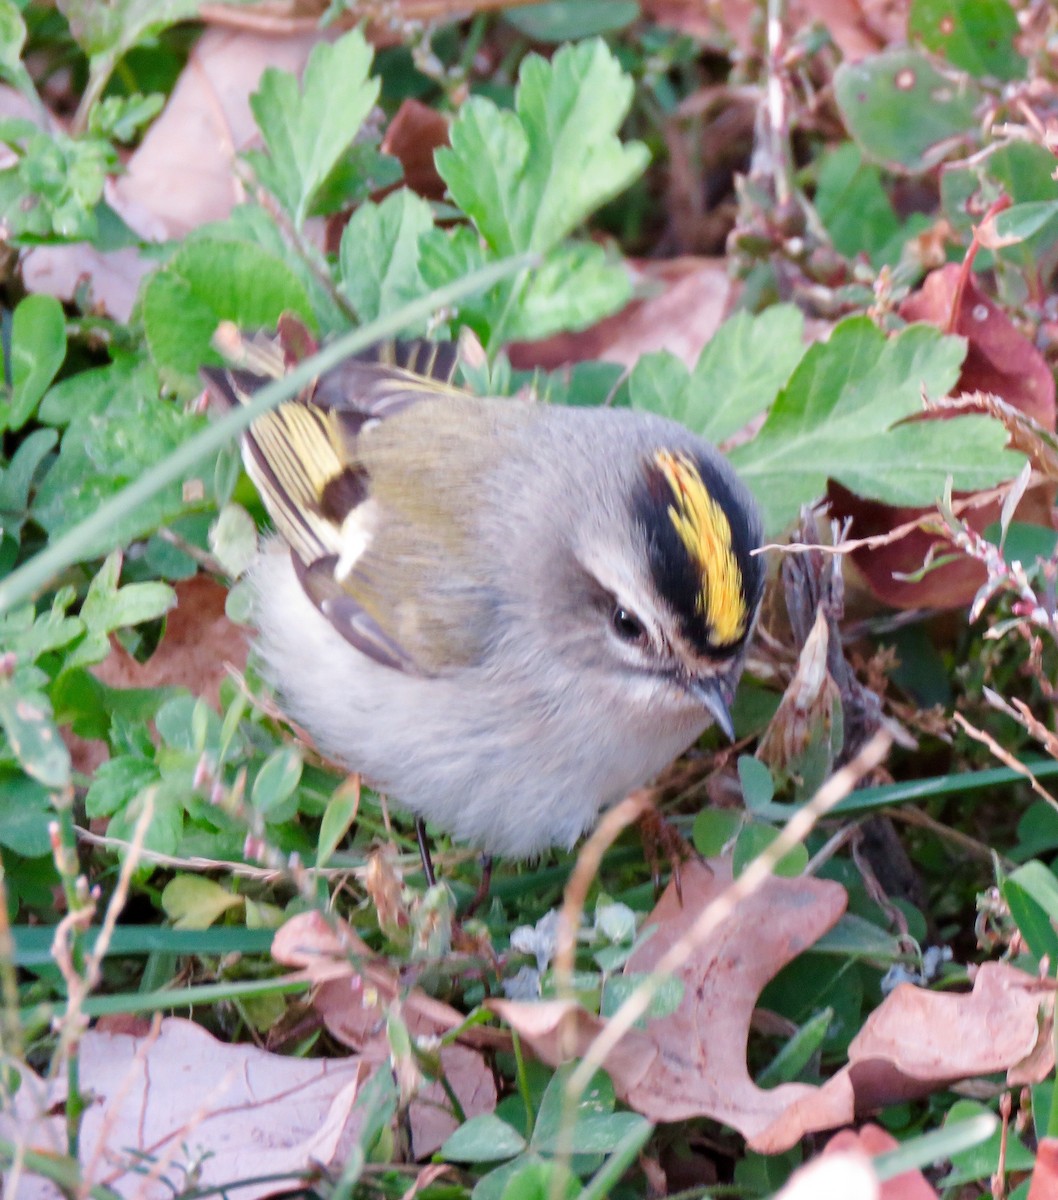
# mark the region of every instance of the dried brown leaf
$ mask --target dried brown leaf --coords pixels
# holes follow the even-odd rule
[[[280,1057],[250,1046],[224,1045],[191,1021],[173,1018],[162,1022],[156,1038],[89,1030],[80,1044],[80,1086],[92,1099],[81,1128],[81,1161],[89,1181],[144,1200],[172,1197],[172,1185],[157,1176],[179,1179],[194,1168],[199,1187],[270,1175],[280,1177],[269,1183],[240,1187],[240,1196],[263,1197],[285,1190],[317,1165],[343,1162],[362,1118],[354,1109],[355,1096],[374,1068],[358,1059],[309,1059]],[[62,1116],[40,1117],[64,1101],[66,1081],[59,1079],[29,1090],[37,1095],[37,1114],[25,1110],[4,1133],[43,1153],[59,1153],[66,1139]]]
[[[448,122],[443,114],[413,98],[404,100],[388,126],[381,145],[382,151],[392,155],[402,163],[405,185],[424,197],[434,200],[443,200],[446,186],[437,171],[434,160],[434,150],[448,144]]]
[[[849,1064],[845,1069],[855,1089],[857,1111],[863,1112],[925,1095],[963,1079],[1000,1072],[1034,1062],[1039,1073],[1033,1082],[1040,1082],[1053,1067],[1053,1054],[1040,1056],[1041,1044],[1050,1042],[1050,1014],[1053,1008],[1054,984],[1002,963],[984,963],[978,970],[971,993],[939,993],[907,984],[898,985],[869,1017],[849,1046]],[[1041,1008],[1048,1017],[1041,1022]]]
[[[330,923],[316,911],[291,918],[277,933],[273,943],[273,958],[286,965],[300,966],[319,984],[311,1001],[331,1035],[354,1050],[363,1062],[379,1066],[390,1060],[390,1047],[386,1031],[387,1015],[396,1008],[414,1038],[430,1040],[439,1038],[463,1023],[463,1014],[417,989],[403,989],[396,972],[378,958],[344,922]],[[467,1116],[493,1111],[497,1098],[495,1081],[479,1050],[468,1045],[452,1044],[439,1051],[443,1073]],[[426,1084],[409,1108],[413,1152],[418,1159],[434,1152],[458,1125],[440,1081]],[[483,1037],[466,1038],[478,1043],[506,1045],[506,1037],[499,1040],[482,1030]]]
[[[215,707],[219,706],[219,689],[228,672],[228,664],[240,670],[245,666],[248,649],[248,631],[230,621],[225,612],[226,589],[208,576],[201,574],[176,583],[177,605],[167,616],[164,634],[156,650],[145,663],[140,663],[114,641],[110,656],[93,671],[102,682],[117,688],[185,687]]]
[[[759,745],[757,757],[771,768],[783,772],[801,760],[811,744],[822,737],[829,740],[829,728],[841,694],[828,669],[829,638],[827,614],[821,606],[799,657],[797,668]]]
[[[1044,1137],[1039,1143],[1027,1200],[1053,1200],[1058,1194],[1058,1138]]]
[[[756,1148],[783,1149],[767,1136],[770,1127],[793,1106],[799,1113],[798,1131],[784,1145],[792,1145],[806,1130],[832,1127],[852,1119],[851,1089],[845,1085],[824,1089],[792,1083],[766,1091],[758,1088],[747,1073],[746,1054],[751,1017],[759,992],[777,972],[839,920],[847,898],[839,885],[808,878],[772,879],[740,905],[709,942],[676,973],[683,986],[683,998],[677,1011],[627,1035],[605,1063],[620,1098],[653,1121],[673,1121],[707,1115],[742,1132]],[[628,972],[648,972],[697,917],[732,881],[729,860],[712,860],[708,865],[691,862],[681,872],[682,905],[671,884],[646,922],[658,929],[628,962]],[[552,1064],[584,1051],[606,1023],[571,1004],[491,1001],[488,1006],[508,1021],[541,1058]]]
[[[148,241],[173,240],[209,221],[224,219],[245,196],[236,166],[237,155],[256,142],[258,136],[248,101],[267,65],[298,73],[320,36],[317,30],[275,38],[243,30],[208,29],[195,45],[165,107],[128,160],[124,174],[107,184],[107,200],[135,232]],[[118,320],[128,320],[142,276],[157,265],[133,249],[103,253],[84,243],[68,246],[38,247],[25,256],[26,287],[71,300],[78,285],[89,282],[96,305]]]
[[[839,48],[844,59],[856,61],[877,52],[892,41],[902,40],[906,33],[908,0],[793,0],[789,7],[785,24],[787,30],[801,29],[814,22],[823,26]],[[644,11],[655,23],[673,28],[706,42],[725,45],[732,39],[744,55],[758,49],[762,38],[762,10],[751,0],[721,0],[707,5],[700,0],[643,0]]]

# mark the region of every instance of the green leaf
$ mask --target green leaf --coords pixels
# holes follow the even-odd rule
[[[766,1067],[761,1070],[755,1082],[759,1088],[769,1088],[779,1084],[795,1081],[816,1053],[820,1050],[834,1016],[833,1009],[826,1008],[798,1028]]]
[[[517,284],[505,283],[481,297],[468,299],[459,307],[460,319],[492,346],[511,340],[538,340],[560,330],[587,327],[623,306],[631,296],[631,281],[624,266],[600,246],[590,243],[560,245],[548,253],[538,268],[520,278]],[[485,264],[488,256],[477,234],[465,225],[452,230],[430,229],[422,237],[420,267],[425,283],[432,287],[450,283]],[[610,364],[595,364],[591,367],[611,370]],[[569,392],[567,377],[559,389]]]
[[[956,1100],[946,1112],[942,1129],[936,1134],[952,1133],[954,1141],[964,1129],[985,1134],[987,1140],[973,1139],[978,1143],[971,1148],[934,1151],[933,1161],[951,1156],[951,1171],[938,1182],[942,1188],[956,1187],[973,1181],[987,1179],[998,1170],[1001,1158],[1007,1171],[1020,1172],[1033,1170],[1035,1156],[1013,1131],[1002,1129],[994,1114],[985,1105],[969,1100]],[[891,1162],[899,1153],[899,1149],[880,1157]],[[990,1124],[992,1131],[991,1136],[986,1135]],[[888,1168],[885,1177],[891,1177]],[[923,1135],[928,1139],[935,1135]]]
[[[295,799],[295,792],[300,781],[303,764],[300,753],[294,747],[283,747],[270,755],[261,768],[254,782],[251,794],[251,803],[270,821],[280,821],[288,818],[286,801]]]
[[[122,755],[103,762],[97,769],[85,798],[86,813],[91,818],[109,817],[121,809],[148,787],[158,782],[159,772],[154,763],[145,759]]]
[[[645,168],[649,155],[643,143],[621,144],[616,134],[631,104],[633,84],[602,40],[595,39],[560,49],[551,61],[529,54],[521,63],[514,112],[504,112],[484,97],[472,97],[462,106],[450,132],[450,147],[436,151],[436,165],[456,203],[470,216],[492,250],[503,255],[523,250],[547,251],[583,222],[591,212],[626,188]]]
[[[0,845],[23,857],[34,858],[49,854],[51,849],[49,826],[56,813],[50,802],[48,789],[22,773],[2,772],[0,776]]]
[[[0,530],[4,536],[17,541],[21,538],[22,530],[28,515],[30,491],[39,468],[58,443],[58,434],[52,429],[37,429],[20,439],[6,470],[0,470]]]
[[[165,887],[161,896],[162,907],[172,922],[175,929],[207,929],[229,910],[244,905],[243,897],[232,893],[214,881],[200,876],[186,875],[176,875]]]
[[[779,831],[773,827],[756,822],[746,824],[737,836],[732,857],[732,865],[733,875],[737,878],[753,860],[770,847],[779,835]],[[807,850],[803,844],[797,844],[781,858],[777,862],[772,869],[777,876],[794,877],[801,874],[807,864],[809,857]]]
[[[21,66],[21,58],[26,39],[26,26],[20,10],[12,0],[0,0],[0,71],[9,76],[16,74]]]
[[[373,196],[383,194],[400,185],[404,179],[404,169],[398,158],[380,151],[381,130],[370,128],[360,131],[354,144],[347,149],[314,198],[311,208],[312,216],[325,216],[356,208]]]
[[[63,363],[66,353],[65,316],[60,302],[50,295],[36,294],[25,297],[14,310],[11,335],[11,366],[12,388],[10,401],[0,405],[0,427],[4,426],[17,431],[33,416],[41,399]]]
[[[493,1113],[485,1113],[469,1118],[446,1140],[439,1151],[445,1160],[474,1163],[491,1162],[510,1158],[524,1150],[527,1144],[521,1134]]]
[[[741,755],[738,760],[737,767],[745,805],[750,812],[758,812],[771,804],[775,793],[775,786],[771,773],[766,765],[750,755]]]
[[[579,1152],[578,1134],[581,1123],[587,1118],[612,1114],[615,1104],[615,1095],[612,1083],[604,1071],[596,1072],[587,1088],[572,1107],[567,1105],[566,1084],[574,1068],[573,1064],[565,1064],[557,1069],[549,1083],[542,1098],[531,1140],[531,1148],[546,1153],[554,1153],[561,1140],[569,1137],[568,1122],[575,1122],[572,1143],[566,1142],[575,1152]]]
[[[64,589],[54,597],[51,609],[38,615],[31,605],[0,617],[0,648],[14,654],[22,665],[31,663],[44,654],[68,645],[84,632],[85,625],[79,618],[66,616],[66,610],[73,601],[73,589]]]
[[[793,305],[777,305],[756,316],[741,311],[724,323],[703,350],[692,374],[669,352],[644,355],[634,367],[629,381],[632,406],[672,418],[716,443],[729,437],[766,409],[774,399],[803,355],[803,317]]]
[[[912,326],[888,339],[864,316],[839,323],[828,342],[811,346],[769,413],[757,437],[733,450],[729,457],[764,509],[766,536],[776,536],[804,505],[821,495],[828,478],[834,478],[859,495],[897,505],[928,505],[941,495],[950,476],[956,489],[978,490],[1015,475],[1022,464],[1020,457],[1005,449],[1006,433],[999,424],[985,417],[970,416],[948,421],[900,422],[921,411],[921,393],[942,397],[955,384],[965,349],[964,342],[925,325]]]
[[[953,65],[978,78],[990,76],[1005,82],[1025,78],[1027,61],[1015,50],[1015,40],[1021,33],[1017,15],[1008,0],[912,0],[908,16],[908,35],[919,40],[931,51],[944,57]]]
[[[201,0],[106,0],[105,4],[97,0],[57,0],[57,6],[69,23],[70,33],[89,57],[106,56],[116,59],[133,47],[177,22],[191,18],[197,14]]]
[[[589,1115],[577,1120],[573,1135],[572,1152],[576,1154],[592,1155],[610,1153],[634,1130],[640,1129],[647,1121],[641,1115],[630,1112],[612,1112],[604,1114]],[[559,1150],[559,1136],[552,1142],[534,1139],[534,1146],[543,1152]]]
[[[126,417],[130,408],[145,395],[158,393],[159,386],[155,372],[147,365],[137,365],[131,358],[79,372],[53,385],[41,402],[38,418],[42,423],[61,428],[89,415],[104,415],[110,405],[116,404]]]
[[[1015,238],[1020,241],[1032,237],[1058,216],[1058,199],[1057,200],[1032,201],[1016,205],[998,214],[995,220],[995,233],[1001,239]]]
[[[263,73],[258,91],[251,95],[250,104],[268,152],[247,155],[260,180],[286,208],[300,229],[309,213],[314,198],[355,137],[379,95],[380,82],[369,78],[372,52],[359,29],[354,29],[333,43],[320,42],[314,48],[305,67],[300,90],[294,75],[270,67]]]
[[[555,44],[576,41],[603,33],[620,30],[635,22],[642,15],[637,0],[608,0],[604,3],[586,4],[581,0],[549,0],[547,2],[506,9],[503,14],[505,21],[534,41]]]
[[[233,502],[224,505],[209,532],[210,549],[220,565],[232,579],[238,579],[247,571],[257,553],[257,529],[252,517],[242,505]]]
[[[1058,219],[1052,218],[1034,232],[1016,227],[1022,224],[1021,214],[1014,216],[1012,228],[1006,225],[1007,214],[1026,205],[1051,202],[1058,199],[1058,185],[1053,177],[1054,157],[1044,146],[1015,140],[993,146],[988,154],[974,157],[968,165],[946,164],[941,175],[941,197],[943,214],[961,238],[968,240],[979,215],[1003,193],[1010,198],[1014,207],[996,217],[996,232],[1012,232],[1026,239],[1016,244],[1002,247],[994,252],[983,249],[976,263],[987,267],[994,256],[1016,265],[1020,271],[1033,272],[1058,238]]]
[[[906,248],[917,233],[929,226],[930,220],[925,214],[913,213],[903,223],[898,216],[883,185],[881,168],[872,163],[866,163],[858,146],[848,141],[823,154],[820,161],[814,205],[838,252],[849,259],[864,254],[876,269],[900,261]]]
[[[1027,945],[1037,959],[1049,958],[1052,976],[1058,964],[1058,880],[1050,869],[1041,862],[1034,860],[1021,866],[1000,882],[1000,890]]]
[[[652,1135],[655,1126],[641,1118],[637,1125],[630,1125],[624,1137],[579,1194],[579,1200],[604,1200],[617,1192],[621,1181]]]
[[[69,753],[53,720],[50,702],[43,693],[22,683],[17,675],[0,680],[0,722],[6,735],[8,745],[26,774],[47,788],[60,789],[69,784],[71,767]]]
[[[517,296],[515,305],[503,327],[504,337],[509,340],[539,340],[562,330],[586,328],[622,307],[631,299],[632,285],[627,270],[601,247],[593,243],[579,243],[555,248],[530,276]]]
[[[362,322],[373,320],[424,294],[428,290],[419,268],[421,235],[433,228],[433,216],[429,203],[407,189],[401,189],[385,198],[380,204],[365,202],[353,213],[342,236],[340,248],[341,289],[348,297]]]
[[[221,719],[204,701],[188,694],[181,694],[166,702],[158,711],[155,717],[155,726],[158,733],[170,748],[193,755],[200,755],[207,746],[212,748],[218,745],[221,734]]]
[[[28,121],[0,119],[0,140],[14,151],[17,162],[0,172],[0,208],[6,224],[8,238],[16,245],[32,244],[41,239],[94,240],[101,234],[100,214],[108,210],[101,204],[106,176],[120,168],[116,152],[109,142],[86,136],[75,138],[56,130],[43,131]],[[25,89],[35,97],[27,77]]]
[[[315,319],[305,289],[289,265],[251,243],[202,237],[185,242],[164,267],[148,278],[142,291],[142,318],[151,356],[159,368],[193,391],[199,386],[197,371],[205,363],[219,364],[222,360],[212,348],[212,339],[220,322],[227,319],[244,328],[274,327],[283,311],[295,312],[315,330]]]
[[[167,584],[156,582],[135,583],[118,588],[118,580],[122,563],[121,553],[116,551],[109,556],[93,579],[81,608],[80,617],[86,628],[85,640],[66,658],[64,670],[100,662],[110,653],[109,635],[116,630],[159,618],[176,605],[176,594]]]
[[[69,422],[58,456],[38,486],[31,508],[32,517],[53,537],[96,512],[103,502],[143,475],[181,445],[205,420],[160,397],[157,373],[143,360],[134,365],[117,365],[79,373],[52,388],[41,403],[41,418],[56,424]],[[105,536],[81,543],[79,553],[82,562],[110,549],[115,542],[148,533],[186,512],[191,503],[184,495],[184,482],[172,483],[148,501],[127,509],[119,520],[112,523]],[[209,498],[208,485],[197,489]]]
[[[937,68],[925,54],[913,49],[893,49],[854,63],[841,63],[834,76],[835,97],[850,134],[870,159],[917,174],[938,163],[948,154],[953,144],[970,141],[977,136],[978,120],[976,110],[981,97],[979,88],[963,76],[954,76]]]
[[[333,271],[323,254],[303,239],[295,250],[289,235],[279,227],[278,218],[261,205],[248,203],[235,207],[226,219],[203,227],[194,235],[219,240],[249,243],[282,262],[297,277],[310,301],[312,310],[323,334],[336,334],[349,330],[349,314],[333,293],[331,282]]]
[[[1004,536],[999,522],[992,523],[984,529],[983,536],[995,545],[1002,543],[1003,557],[1008,566],[1018,562],[1030,570],[1038,559],[1049,560],[1058,548],[1058,532],[1051,527],[1016,521],[1011,521]]]
[[[871,958],[883,961],[897,961],[904,952],[900,941],[891,934],[859,916],[846,913],[836,925],[820,937],[812,946],[813,954],[828,954],[843,960],[853,957]]]
[[[322,867],[329,861],[338,845],[345,836],[356,817],[359,809],[361,790],[359,780],[355,778],[344,782],[337,787],[328,801],[321,820],[317,850],[317,866]]]
[[[184,823],[185,809],[178,793],[186,790],[186,785],[175,784],[171,786],[164,783],[155,787],[145,789],[135,796],[111,818],[107,830],[108,836],[120,841],[131,842],[139,819],[146,803],[150,801],[153,806],[144,839],[144,848],[159,854],[175,855],[179,848]]]
[[[692,842],[698,853],[707,858],[720,856],[739,831],[745,819],[742,813],[727,809],[715,809],[707,807],[702,809],[695,817],[692,829]]]
[[[146,126],[164,107],[165,97],[157,92],[149,95],[136,94],[129,96],[107,96],[93,107],[89,121],[89,131],[98,136],[124,144],[131,142],[137,135],[142,127]]]
[[[581,1191],[580,1184],[566,1164],[532,1157],[517,1161],[517,1165],[506,1180],[501,1195],[501,1200],[573,1200]],[[477,1187],[471,1200],[479,1200]]]
[[[1013,862],[1023,862],[1031,858],[1043,855],[1058,849],[1058,812],[1046,801],[1040,800],[1031,804],[1022,814],[1018,821],[1017,828],[1018,841],[1008,853]]]

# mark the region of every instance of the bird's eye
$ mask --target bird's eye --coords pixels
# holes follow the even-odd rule
[[[612,628],[620,639],[630,643],[645,641],[646,631],[636,615],[618,604],[613,610],[611,617]]]

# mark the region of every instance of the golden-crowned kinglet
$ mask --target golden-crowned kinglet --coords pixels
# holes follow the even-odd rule
[[[252,568],[260,651],[284,704],[326,754],[347,765],[417,815],[488,853],[522,858],[575,842],[604,809],[658,773],[715,721],[731,736],[730,704],[762,590],[761,523],[755,502],[717,450],[676,423],[639,411],[551,406],[519,399],[480,398],[450,384],[458,356],[454,346],[408,341],[375,348],[324,375],[308,393],[260,418],[244,437],[244,461],[279,531]],[[268,381],[247,370],[205,371],[210,393],[230,407]]]

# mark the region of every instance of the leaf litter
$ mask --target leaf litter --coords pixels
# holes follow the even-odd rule
[[[439,1052],[440,1069],[467,1117],[493,1111],[498,1097],[484,1051],[510,1044],[502,1029],[464,1025],[463,1013],[404,983],[400,972],[372,953],[349,927],[313,911],[290,919],[276,934],[272,955],[314,985],[312,1003],[330,1034],[354,1052],[347,1058],[293,1058],[246,1046],[225,1046],[192,1022],[170,1017],[147,1038],[92,1029],[81,1045],[81,1087],[95,1098],[83,1124],[82,1161],[94,1180],[146,1198],[168,1194],[161,1183],[144,1188],[138,1165],[144,1155],[170,1177],[195,1160],[201,1183],[265,1175],[297,1177],[319,1164],[339,1162],[357,1132],[356,1096],[374,1072],[392,1069],[391,1022],[396,1013],[420,1049]],[[872,1110],[983,1075],[1007,1071],[1012,1082],[1041,1081],[1054,1067],[1049,1051],[1054,986],[1007,964],[983,964],[969,993],[937,993],[905,983],[886,997],[849,1046],[849,1063],[820,1087],[796,1082],[762,1090],[749,1075],[745,1052],[759,994],[776,973],[838,922],[847,905],[844,889],[834,882],[803,877],[773,878],[743,901],[676,973],[683,995],[676,1010],[629,1032],[604,1063],[620,1100],[655,1123],[706,1116],[740,1131],[757,1152],[776,1153],[795,1145],[806,1133],[846,1126]],[[606,1022],[571,1001],[493,1001],[486,1004],[550,1067],[584,1052]],[[693,921],[732,881],[730,860],[689,863],[681,872],[682,904],[671,883],[646,922],[655,932],[630,956],[625,973],[647,973]],[[406,1060],[412,1152],[418,1159],[435,1151],[458,1125],[440,1081],[427,1081],[413,1060]],[[62,1102],[62,1080],[28,1080],[4,1136],[18,1135],[36,1151],[57,1152],[62,1143],[61,1119],[41,1116]],[[282,1190],[278,1184],[261,1185],[245,1193],[256,1197]]]

